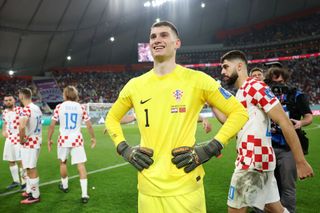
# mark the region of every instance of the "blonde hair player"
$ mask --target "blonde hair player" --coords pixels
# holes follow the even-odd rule
[[[59,185],[60,190],[66,193],[69,191],[68,185],[67,164],[67,159],[70,153],[71,157],[71,162],[72,166],[76,163],[80,178],[80,184],[82,193],[81,198],[81,203],[88,203],[89,199],[87,190],[88,186],[87,179],[87,174],[85,164],[87,160],[84,146],[84,142],[81,130],[81,124],[83,120],[91,137],[91,148],[95,148],[96,141],[93,128],[85,108],[78,103],[79,99],[78,92],[74,86],[68,86],[64,89],[63,94],[64,102],[56,106],[48,131],[48,147],[49,153],[52,149],[52,143],[53,145],[52,137],[55,125],[59,120],[60,125],[59,130],[60,134],[58,140],[58,158],[60,161],[60,168],[61,182]]]

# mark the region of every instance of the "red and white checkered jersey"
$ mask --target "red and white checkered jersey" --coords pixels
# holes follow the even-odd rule
[[[11,143],[15,144],[20,143],[19,132],[19,118],[20,112],[22,108],[17,106],[18,107],[14,107],[12,110],[6,109],[4,110],[3,114],[2,118],[3,116],[4,125],[6,125],[6,131],[8,135],[8,138],[7,138]]]
[[[237,135],[237,149],[238,155],[235,164],[237,169],[265,171],[273,171],[275,168],[275,154],[271,144],[270,119],[266,113],[279,103],[278,99],[273,94],[268,86],[264,82],[258,81],[252,78],[248,78],[237,92],[236,97],[243,105],[247,109],[249,116],[249,120]]]
[[[81,105],[77,102],[70,101],[66,101],[56,106],[52,119],[60,122],[60,135],[58,139],[58,145],[62,147],[72,147],[83,146],[83,138],[81,132],[81,125],[82,121],[87,121],[90,119],[86,111],[84,106]]]
[[[27,117],[28,121],[26,127],[26,133],[25,131],[26,137],[26,141],[23,145],[23,147],[28,148],[40,148],[40,146],[42,142],[42,113],[39,107],[33,103],[30,103],[30,104],[23,108],[20,113],[20,117]]]

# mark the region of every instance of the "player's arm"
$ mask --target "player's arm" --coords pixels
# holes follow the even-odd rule
[[[301,180],[302,179],[313,176],[313,171],[311,167],[308,163],[305,158],[300,144],[299,139],[292,123],[288,117],[285,113],[282,106],[278,103],[269,111],[267,113],[270,118],[281,127],[282,132],[293,154],[296,163],[298,176]]]
[[[212,126],[208,119],[199,115],[198,119],[198,123],[202,123],[203,128],[207,134],[208,133],[211,132],[212,128]]]
[[[48,150],[50,153],[52,149],[53,139],[52,141],[52,136],[54,132],[55,126],[57,121],[53,119],[51,119],[51,123],[49,127],[48,128],[48,140],[47,144],[48,146]]]
[[[224,124],[227,119],[227,116],[220,111],[214,107],[211,107],[211,109],[218,121],[222,124]]]
[[[91,148],[94,148],[96,145],[96,140],[93,128],[91,123],[90,120],[87,120],[85,123],[87,127],[87,129],[91,137]]]
[[[24,116],[22,117],[20,117],[19,122],[19,130],[20,142],[21,144],[25,143],[25,139],[26,133],[25,135],[26,126],[28,121],[28,117]]]
[[[5,121],[4,120],[4,124],[2,128],[2,134],[6,139],[8,137],[7,128],[7,122]]]
[[[117,149],[118,154],[122,156],[125,160],[132,164],[135,168],[141,171],[148,168],[153,162],[152,158],[153,154],[153,150],[149,149],[149,148],[137,146],[135,147],[130,146],[126,141],[123,134],[120,122],[123,116],[132,108],[132,104],[131,100],[128,86],[129,82],[120,93],[118,98],[111,108],[106,117],[106,123],[105,121],[106,128]]]
[[[244,126],[248,119],[248,114],[246,110],[238,100],[227,91],[222,88],[218,83],[211,78],[207,77],[203,79],[205,85],[203,86],[204,94],[204,101],[210,105],[216,108],[226,115],[227,119],[218,132],[214,137],[213,140],[205,144],[199,145],[192,147],[188,147],[184,146],[173,149],[172,152],[173,157],[172,162],[179,168],[184,167],[184,172],[190,172],[198,166],[210,160],[213,156],[217,157],[221,155],[221,151],[223,148],[223,144],[227,144],[228,140],[231,138]]]
[[[120,122],[121,124],[125,124],[130,123],[136,120],[135,116],[133,114],[131,115],[124,115]]]

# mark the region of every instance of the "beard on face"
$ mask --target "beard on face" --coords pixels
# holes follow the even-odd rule
[[[224,80],[227,84],[227,85],[231,86],[234,85],[238,78],[238,75],[236,71],[234,71],[231,75],[230,77],[229,77],[225,75],[224,76],[223,78]]]
[[[9,109],[13,108],[13,104],[5,104],[5,106],[4,107],[8,109]]]

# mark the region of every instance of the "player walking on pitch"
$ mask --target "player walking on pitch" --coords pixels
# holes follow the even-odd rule
[[[296,133],[291,122],[282,107],[278,100],[273,94],[268,86],[264,83],[248,76],[247,67],[247,59],[243,52],[234,50],[227,53],[221,57],[222,74],[226,82],[230,85],[235,85],[238,89],[236,97],[247,109],[249,116],[249,120],[238,134],[237,141],[237,151],[238,155],[235,164],[236,167],[232,177],[228,197],[228,213],[246,212],[248,207],[254,207],[274,213],[287,213],[290,212],[281,205],[277,183],[274,175],[275,163],[275,154],[271,144],[270,119],[279,124],[292,151],[295,159],[299,178],[303,179],[314,175],[311,167],[305,159]],[[218,120],[224,123],[226,116],[218,110],[213,108]]]
[[[139,213],[162,212],[186,212],[201,213],[206,212],[204,189],[203,185],[204,171],[202,164],[214,156],[218,156],[224,144],[239,131],[248,119],[248,115],[244,107],[229,93],[220,86],[216,81],[206,74],[177,65],[175,61],[176,51],[181,45],[177,30],[171,22],[156,22],[151,28],[149,42],[154,62],[154,66],[152,70],[136,78],[131,79],[121,91],[118,98],[110,110],[106,118],[106,127],[117,148],[117,152],[138,169],[138,209]],[[206,102],[218,108],[228,115],[228,119],[211,142],[201,145],[196,145],[195,135],[199,113]],[[121,119],[133,107],[135,112],[141,137],[140,146],[134,147],[129,145],[123,135],[120,123]]]
[[[35,203],[40,201],[39,180],[37,169],[37,161],[39,156],[40,148],[42,141],[42,125],[41,121],[42,117],[42,113],[39,107],[32,102],[32,93],[30,89],[26,88],[19,90],[19,99],[24,107],[20,114],[19,126],[20,142],[23,146],[21,149],[21,156],[23,168],[27,170],[27,181],[26,192],[22,192],[22,196],[27,197],[20,202],[23,204],[30,204]]]
[[[75,87],[71,86],[67,86],[63,92],[64,102],[56,106],[48,131],[48,147],[49,153],[52,149],[52,143],[53,145],[52,137],[54,130],[55,124],[59,121],[60,125],[59,129],[60,133],[58,140],[58,158],[60,161],[60,168],[61,182],[59,185],[59,189],[66,193],[69,191],[68,185],[67,164],[67,159],[70,153],[71,157],[71,165],[77,164],[77,168],[79,173],[80,179],[80,184],[82,193],[81,200],[82,203],[86,203],[90,200],[87,191],[87,174],[85,166],[85,162],[87,161],[86,155],[84,147],[84,142],[83,137],[81,131],[81,125],[82,121],[84,121],[91,137],[91,148],[94,148],[96,144],[96,141],[93,129],[89,118],[85,108],[78,103],[79,98],[78,93]]]

